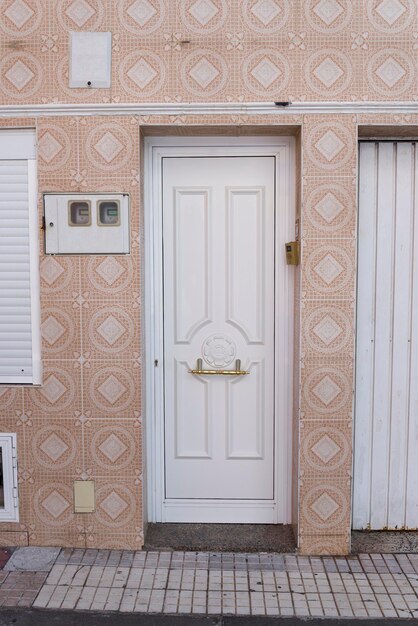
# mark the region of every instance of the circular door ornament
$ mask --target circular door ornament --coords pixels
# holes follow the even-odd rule
[[[221,334],[214,334],[206,339],[202,346],[202,356],[207,363],[213,367],[222,368],[230,364],[234,360],[236,353],[236,346],[232,339],[225,335]]]

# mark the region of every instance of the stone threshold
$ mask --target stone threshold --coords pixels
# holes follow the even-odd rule
[[[296,547],[292,525],[252,524],[216,524],[172,523],[153,523],[148,525],[145,540],[144,549],[148,550],[236,552],[262,552],[295,553]]]

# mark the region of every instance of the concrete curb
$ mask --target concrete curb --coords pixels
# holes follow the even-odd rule
[[[373,619],[335,618],[257,617],[253,616],[204,616],[155,614],[151,615],[135,614],[123,614],[116,612],[95,612],[29,609],[0,609],[0,626],[81,626],[143,626],[283,626],[386,626],[417,623],[415,618],[398,619],[386,618]]]

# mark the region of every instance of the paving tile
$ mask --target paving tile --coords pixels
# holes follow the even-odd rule
[[[252,615],[316,617],[360,617],[373,618],[418,617],[418,558],[414,555],[361,555],[354,557],[301,557],[294,555],[175,552],[63,549],[50,564],[48,571],[0,571],[0,606],[28,606],[84,610],[98,610],[142,613]]]

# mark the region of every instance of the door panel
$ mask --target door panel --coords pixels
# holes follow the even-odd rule
[[[275,234],[274,209],[275,157],[185,157],[163,159],[163,218],[165,413],[165,476],[166,502],[183,499],[196,501],[197,516],[192,521],[216,521],[216,500],[240,500],[271,501],[274,496],[274,242]],[[216,370],[235,369],[235,359],[241,359],[241,369],[250,371],[247,376],[193,375],[188,371],[194,369],[198,358],[202,359],[203,369]],[[199,509],[199,500],[205,500],[205,506]],[[212,499],[215,503],[212,510],[207,501]]]
[[[173,261],[176,273],[175,282],[178,287],[175,294],[176,343],[188,343],[197,330],[209,322],[209,304],[208,257],[209,252],[208,203],[208,189],[194,190],[176,189],[174,207],[173,250]],[[188,277],[187,281],[181,280],[184,275]]]

